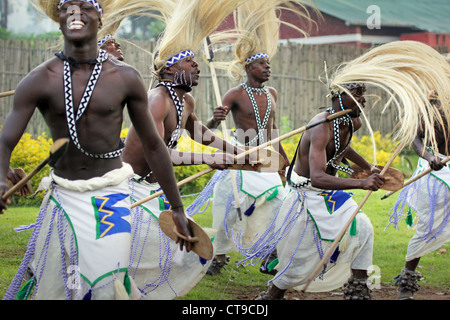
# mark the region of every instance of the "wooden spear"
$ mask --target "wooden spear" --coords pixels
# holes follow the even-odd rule
[[[310,124],[299,128],[262,144],[243,152],[236,156],[236,160],[243,158],[249,154],[259,150],[267,147],[282,140],[286,139],[297,134],[299,134],[318,125],[328,122],[352,112],[349,108],[348,110],[344,110],[331,115],[322,120]]]
[[[179,187],[202,176],[214,170],[215,169],[209,168],[188,177],[177,183],[177,187]],[[156,192],[153,194],[134,203],[133,203],[131,207],[132,209],[140,205],[157,197],[165,193],[162,189],[161,191]]]

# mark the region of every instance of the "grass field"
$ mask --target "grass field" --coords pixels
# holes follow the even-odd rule
[[[394,284],[393,278],[399,274],[405,263],[404,258],[406,254],[407,245],[415,230],[408,229],[405,223],[401,223],[399,231],[391,226],[385,230],[388,220],[388,214],[396,199],[395,195],[383,200],[379,200],[386,192],[381,190],[372,194],[362,209],[371,219],[375,234],[373,264],[377,266],[381,272],[381,283]],[[236,298],[236,291],[241,294],[254,293],[256,289],[265,290],[266,284],[273,277],[259,272],[259,265],[255,266],[237,267],[234,263],[241,260],[242,256],[237,253],[230,254],[231,262],[221,274],[215,277],[205,276],[199,284],[187,295],[182,299],[213,299],[218,300]],[[440,288],[449,288],[450,280],[448,252],[450,252],[450,242],[441,248],[446,249],[447,253],[433,252],[422,258],[418,269],[426,279],[420,285]],[[204,226],[211,226],[211,212],[209,208],[205,213],[194,217],[197,222]],[[367,192],[358,190],[353,192],[355,201],[359,203]]]
[[[371,219],[375,232],[375,239],[373,263],[381,270],[381,282],[392,284],[394,276],[398,274],[403,267],[408,241],[412,237],[414,230],[408,229],[405,223],[401,223],[400,229],[396,230],[391,226],[385,230],[387,224],[389,211],[396,199],[396,194],[385,200],[379,200],[386,191],[379,191],[373,193],[362,209]],[[264,290],[267,282],[273,277],[259,272],[259,266],[237,267],[235,263],[241,260],[242,256],[237,253],[230,253],[231,260],[229,265],[216,277],[205,276],[189,294],[179,299],[202,300],[226,300],[237,299],[238,295],[242,295]],[[16,208],[10,207],[4,215],[0,215],[0,298],[4,294],[15,274],[25,252],[28,239],[32,231],[16,233],[13,229],[19,226],[33,223],[38,212],[38,207],[26,207]],[[443,247],[447,252],[436,251],[427,255],[421,259],[419,270],[425,279],[422,285],[439,288],[448,288],[450,284],[449,261],[448,256],[450,249],[450,242]],[[195,220],[204,227],[211,227],[212,216],[210,206],[204,213],[194,216]],[[365,191],[353,191],[355,200],[359,203],[365,195]],[[192,201],[194,197],[188,197],[184,198],[186,206]]]

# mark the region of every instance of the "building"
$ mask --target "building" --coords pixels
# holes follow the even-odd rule
[[[311,16],[315,23],[309,26],[304,21],[300,21],[291,13],[283,11],[282,19],[301,27],[308,31],[309,37],[305,38],[299,33],[285,26],[281,26],[280,37],[282,43],[287,41],[308,44],[346,44],[366,47],[398,40],[414,40],[423,42],[433,47],[441,46],[450,51],[450,24],[448,20],[450,16],[450,0],[442,0],[423,1],[416,0],[315,0],[317,7],[321,14],[321,17],[311,10]]]

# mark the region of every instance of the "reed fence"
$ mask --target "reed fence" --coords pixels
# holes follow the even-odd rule
[[[277,55],[271,61],[272,76],[267,85],[275,88],[278,92],[276,119],[278,127],[283,130],[294,129],[305,125],[322,107],[330,106],[330,101],[327,97],[327,87],[318,77],[325,78],[324,60],[330,70],[338,64],[352,59],[360,55],[368,49],[342,45],[304,45],[288,44],[280,45]],[[61,47],[60,43],[46,41],[0,40],[0,92],[6,92],[15,89],[20,80],[41,63],[52,57]],[[121,41],[126,62],[136,68],[143,76],[146,86],[150,87],[153,82],[153,76],[151,71],[153,42],[137,42]],[[216,105],[209,67],[202,57],[196,57],[200,65],[201,75],[200,84],[193,89],[192,93],[196,100],[196,113],[199,119],[204,122],[212,116],[213,110]],[[384,134],[391,132],[397,123],[396,114],[392,109],[381,114],[383,102],[375,103],[376,99],[369,96],[365,111],[373,130],[377,130]],[[27,132],[37,136],[48,128],[37,110],[27,128]],[[0,125],[4,122],[13,105],[13,96],[0,99]],[[231,82],[225,71],[217,70],[218,81],[222,95],[229,89],[238,84]],[[226,47],[215,51],[215,60],[220,61],[225,61],[232,58],[232,52]],[[384,98],[383,94],[374,89],[367,92]],[[125,114],[124,127],[128,127],[130,123],[129,118]],[[230,116],[227,125],[231,129],[234,125]],[[363,126],[361,133],[368,133],[367,128]]]

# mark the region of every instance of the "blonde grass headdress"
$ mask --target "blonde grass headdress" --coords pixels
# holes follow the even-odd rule
[[[174,9],[176,0],[110,0],[109,12],[103,16],[103,26],[99,32],[99,37],[101,40],[113,38],[123,20],[132,16],[144,16],[158,19],[163,21],[167,21],[170,14]]]
[[[166,22],[174,9],[176,0],[113,0],[110,5],[108,14],[105,14],[102,20],[103,26],[98,33],[98,47],[100,47],[106,42],[111,39],[116,39],[116,33],[125,18],[132,17],[143,16],[160,20]],[[152,53],[130,41],[121,38],[121,42],[125,42],[142,50],[152,56]]]
[[[441,124],[445,129],[450,117],[450,66],[445,57],[429,46],[420,42],[410,41],[395,41],[375,48],[352,61],[340,65],[328,83],[329,89],[333,94],[348,93],[351,85],[363,84],[380,88],[388,94],[389,98],[383,109],[383,113],[392,103],[397,108],[399,124],[394,137],[401,143],[410,144],[416,136],[420,127],[423,131],[425,136],[425,144],[431,145],[437,151],[437,146],[435,134],[435,124]],[[438,109],[431,104],[430,100],[437,97],[440,99],[442,112],[446,122],[444,126],[444,120]]]
[[[306,36],[306,32],[298,27],[281,19],[281,9],[294,13],[301,19],[305,19],[311,23],[311,19],[306,6],[315,9],[315,5],[310,1],[300,0],[291,1],[283,0],[267,0],[262,3],[258,0],[247,0],[244,5],[240,6],[234,16],[234,22],[238,36],[235,42],[234,49],[235,60],[230,63],[220,63],[217,67],[228,69],[229,76],[232,80],[237,81],[242,77],[242,68],[257,59],[264,57],[270,59],[274,57],[278,49],[279,33],[281,23],[298,31]]]
[[[220,25],[222,21],[241,5],[249,0],[177,0],[174,9],[171,13],[166,25],[165,30],[162,35],[158,40],[155,50],[154,59],[155,72],[159,75],[163,68],[171,66],[185,57],[192,56],[200,50],[203,40],[210,34]]]

